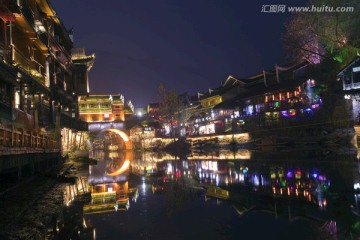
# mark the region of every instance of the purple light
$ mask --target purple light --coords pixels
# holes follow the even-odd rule
[[[317,178],[318,174],[314,173],[312,175],[313,178]]]
[[[292,178],[293,176],[293,174],[290,170],[287,174],[287,178]]]
[[[314,109],[319,107],[319,104],[315,104],[311,105],[311,108]]]
[[[288,111],[281,111],[281,114],[286,117],[289,117],[288,113],[286,112]]]

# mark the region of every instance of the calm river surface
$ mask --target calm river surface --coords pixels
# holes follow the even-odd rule
[[[98,151],[92,154],[99,162],[77,172],[90,184],[91,198],[83,206],[83,225],[92,231],[91,236],[98,239],[243,239],[355,239],[359,236],[360,214],[358,203],[360,186],[360,168],[356,149],[328,149],[314,147],[313,149],[263,149],[252,151],[244,149],[235,151],[225,150],[218,150],[211,153],[195,153],[185,160],[161,153],[106,152]]]

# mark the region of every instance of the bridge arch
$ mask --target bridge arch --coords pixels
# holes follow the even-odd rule
[[[116,134],[124,141],[125,145],[125,150],[131,150],[133,149],[133,145],[128,135],[124,132],[118,129],[108,128],[110,129],[107,129],[103,132],[111,132]]]

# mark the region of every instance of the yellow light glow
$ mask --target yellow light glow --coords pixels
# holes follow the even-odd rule
[[[125,142],[129,141],[129,139],[127,135],[128,134],[126,134],[123,132],[117,129],[109,129],[107,130],[115,133],[119,135]]]
[[[116,176],[121,174],[126,171],[129,167],[130,166],[130,162],[129,160],[125,160],[125,161],[121,168],[116,171],[112,173],[107,174],[107,176]]]

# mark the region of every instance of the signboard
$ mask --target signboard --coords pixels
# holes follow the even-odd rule
[[[354,67],[353,70],[353,72],[360,72],[360,67]]]

